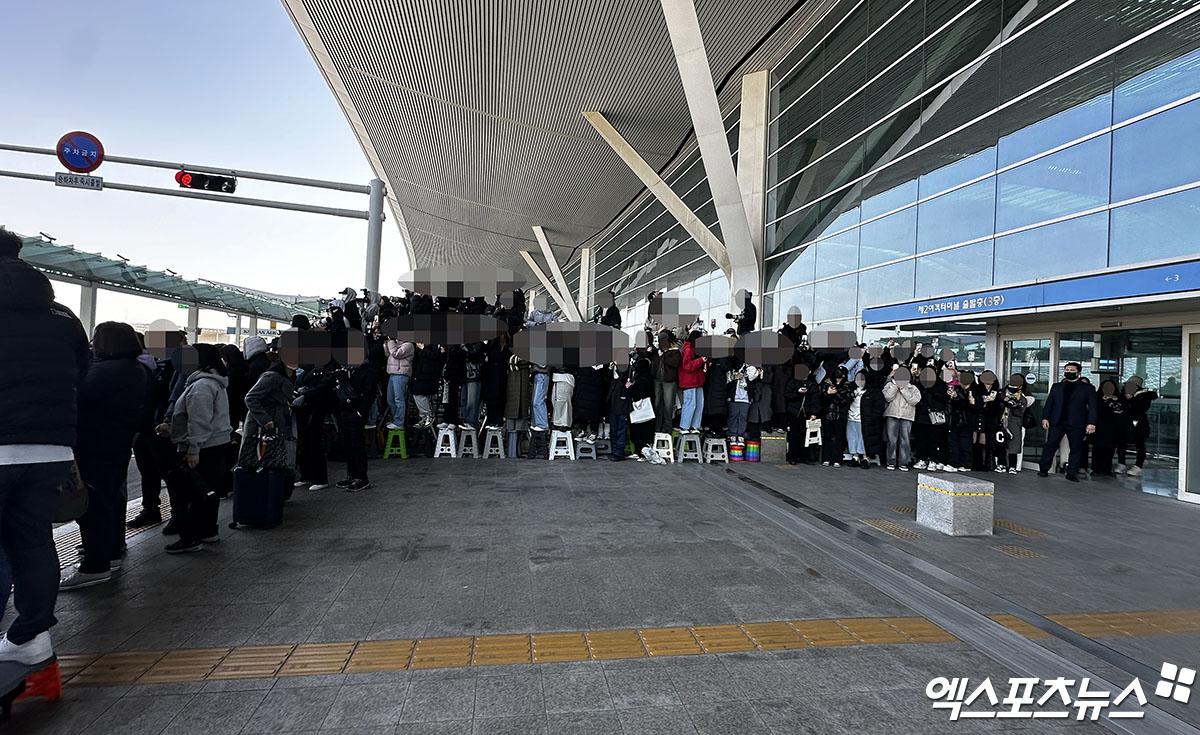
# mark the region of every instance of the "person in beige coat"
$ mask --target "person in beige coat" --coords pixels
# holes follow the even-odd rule
[[[908,471],[911,460],[910,439],[912,426],[916,416],[916,405],[921,401],[919,389],[911,383],[911,372],[902,366],[895,369],[887,384],[883,388],[883,393],[886,403],[884,413],[887,435],[887,470],[895,470]]]

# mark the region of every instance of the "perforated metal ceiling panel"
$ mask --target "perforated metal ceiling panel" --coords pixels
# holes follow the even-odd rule
[[[446,263],[487,263],[527,273],[520,249],[537,249],[530,226],[543,225],[561,260],[581,242],[608,226],[643,187],[582,117],[583,110],[600,110],[654,168],[666,168],[691,134],[692,126],[659,0],[284,0],[355,129],[377,173],[387,182],[394,213],[399,215],[417,266]],[[733,71],[750,72],[787,40],[787,28],[804,0],[697,0],[697,9],[716,81]],[[728,110],[741,92],[737,79],[722,89],[721,104]]]

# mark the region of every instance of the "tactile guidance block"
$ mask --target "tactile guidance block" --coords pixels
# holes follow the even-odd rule
[[[994,516],[993,483],[972,477],[939,475],[920,473],[917,478],[917,523],[951,536],[977,536],[992,535]]]

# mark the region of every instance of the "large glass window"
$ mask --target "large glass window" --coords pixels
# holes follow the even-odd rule
[[[856,306],[856,300],[858,289],[858,274],[849,275],[820,282],[815,285],[815,300],[812,318],[816,321],[841,318],[852,316],[858,313]]]
[[[913,298],[915,278],[915,260],[909,260],[878,268],[862,271],[859,275],[859,283],[858,314],[867,307],[909,300]]]
[[[919,205],[917,252],[926,252],[989,235],[994,232],[994,216],[996,204],[996,179],[993,177],[942,195]]]
[[[1107,134],[1023,165],[999,175],[999,201],[996,218],[997,231],[1005,231],[1045,221],[1107,204],[1109,195],[1110,138]]]
[[[925,298],[938,295],[959,293],[992,285],[993,255],[993,242],[988,240],[967,246],[918,257],[916,261],[916,285],[915,298]]]
[[[911,207],[861,226],[861,235],[860,267],[866,267],[902,257],[912,255],[916,252],[917,207]]]
[[[1112,159],[1113,178],[1112,185],[1112,197],[1115,202],[1193,182],[1200,181],[1200,155],[1182,155],[1181,146],[1193,146],[1197,131],[1200,131],[1200,99],[1128,125],[1114,132]]]
[[[1043,277],[1102,269],[1107,266],[1108,213],[1102,212],[1031,229],[996,239],[993,283],[999,285],[1028,281]]]
[[[816,278],[823,278],[855,270],[859,267],[859,228],[855,228],[848,231],[813,244],[816,249]]]
[[[1200,251],[1200,189],[1193,189],[1116,208],[1111,213],[1110,255],[1108,265],[1112,267],[1148,261],[1198,255]]]

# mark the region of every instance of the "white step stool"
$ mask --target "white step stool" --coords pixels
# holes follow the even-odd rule
[[[702,453],[699,434],[694,432],[688,432],[680,434],[677,451],[680,463],[690,459],[698,462],[702,462]]]
[[[458,458],[464,458],[469,456],[477,459],[479,455],[478,448],[478,436],[476,428],[469,429],[460,429],[460,434],[458,446]]]
[[[711,463],[715,461],[729,462],[728,453],[728,443],[726,439],[722,437],[710,437],[705,439],[704,444],[704,463]]]
[[[482,456],[485,459],[494,456],[498,458],[505,458],[505,453],[503,445],[502,429],[491,427],[486,430],[486,434],[484,450]]]
[[[458,452],[455,440],[455,430],[453,426],[439,429],[437,440],[434,453],[435,458],[447,455],[453,458],[458,458]]]
[[[666,461],[671,463],[675,463],[675,456],[671,434],[667,433],[655,433],[653,447],[655,452]]]
[[[573,437],[569,431],[564,431],[554,430],[551,435],[551,441],[548,458],[551,462],[557,457],[567,457],[573,461],[576,459],[576,455]]]

